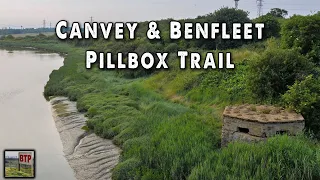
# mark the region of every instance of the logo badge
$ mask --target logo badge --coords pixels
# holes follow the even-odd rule
[[[35,165],[36,155],[35,150],[25,149],[6,149],[8,150],[4,150],[4,156],[3,160],[4,160],[3,164],[4,170],[4,178],[35,178]]]

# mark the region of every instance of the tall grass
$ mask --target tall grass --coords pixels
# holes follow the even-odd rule
[[[268,180],[275,179],[320,179],[320,151],[317,145],[304,137],[296,137],[280,136],[271,138],[265,143],[263,142],[256,144],[231,143],[225,148],[220,151],[213,152],[208,156],[207,160],[200,164],[199,164],[197,168],[194,168],[189,178],[190,180],[197,179],[244,179],[242,180],[251,179],[264,179]]]

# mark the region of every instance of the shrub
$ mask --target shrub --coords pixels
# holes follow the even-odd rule
[[[305,119],[306,123],[306,128],[311,131],[315,134],[317,138],[320,138],[320,110],[319,112],[320,104],[320,80],[319,78],[315,78],[311,75],[310,75],[300,82],[298,81],[293,85],[292,85],[289,89],[282,97],[283,100],[286,106],[295,110],[303,115]]]
[[[264,23],[265,25],[265,27],[263,33],[263,38],[266,39],[272,37],[278,37],[280,36],[280,32],[281,28],[280,24],[277,18],[271,15],[263,15],[265,16],[261,16],[255,20],[255,22]]]
[[[4,39],[8,40],[12,40],[15,39],[14,36],[10,35],[7,35],[7,37],[6,35]]]
[[[283,18],[288,15],[288,11],[284,9],[277,8],[273,8],[266,14],[277,18]]]
[[[249,88],[251,89],[252,93],[256,95],[258,99],[267,100],[274,100],[284,93],[288,90],[288,86],[294,84],[295,80],[303,78],[305,75],[309,74],[312,68],[312,64],[304,57],[297,52],[293,50],[277,49],[267,49],[263,54],[255,59],[249,63],[249,68],[250,72],[249,77]]]
[[[302,54],[307,54],[313,50],[320,45],[320,35],[318,31],[320,27],[320,16],[316,15],[310,16],[300,16],[296,15],[290,18],[291,19],[286,20],[282,27],[281,33],[282,37],[282,45],[287,48],[298,48]],[[319,63],[320,59],[319,56],[311,56],[313,61]],[[316,49],[318,52],[319,50]]]
[[[199,16],[198,19],[200,19],[204,21],[205,22],[212,22],[227,23],[228,27],[232,27],[233,22],[234,23],[246,23],[251,22],[251,21],[248,16],[248,12],[239,9],[224,7],[216,11],[205,16]],[[197,47],[203,47],[212,48],[214,44],[219,49],[226,49],[235,48],[240,46],[246,43],[248,41],[240,40],[222,40],[218,38],[215,42],[217,43],[213,43],[213,41],[203,39],[199,40],[198,40],[197,44],[200,45]],[[232,32],[231,28],[227,29],[228,33],[232,33]]]
[[[191,100],[201,100],[205,101],[210,102],[216,101],[220,103],[224,103],[247,102],[251,102],[251,92],[247,89],[248,79],[248,70],[247,59],[242,61],[236,62],[235,66],[237,67],[233,70],[228,70],[210,71],[204,74],[203,75],[203,79],[198,87],[194,87],[187,95]]]

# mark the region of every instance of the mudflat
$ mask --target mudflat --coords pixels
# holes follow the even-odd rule
[[[111,179],[112,175],[112,170],[118,163],[121,149],[113,144],[111,140],[104,139],[99,137],[93,133],[89,133],[81,129],[85,124],[86,120],[87,120],[83,113],[77,112],[76,103],[70,101],[65,97],[55,97],[50,100],[52,107],[53,115],[63,146],[63,151],[68,162],[75,173],[75,177],[79,180],[85,180],[89,179],[93,180],[100,179]]]

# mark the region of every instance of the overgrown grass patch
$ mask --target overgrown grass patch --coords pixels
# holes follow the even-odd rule
[[[309,140],[304,137],[298,137],[278,136],[269,139],[266,143],[262,142],[257,144],[231,143],[220,151],[212,152],[210,156],[207,157],[207,160],[198,165],[198,167],[193,169],[192,173],[189,178],[190,180],[197,179],[276,179],[320,179],[320,152],[318,146],[315,142]]]

